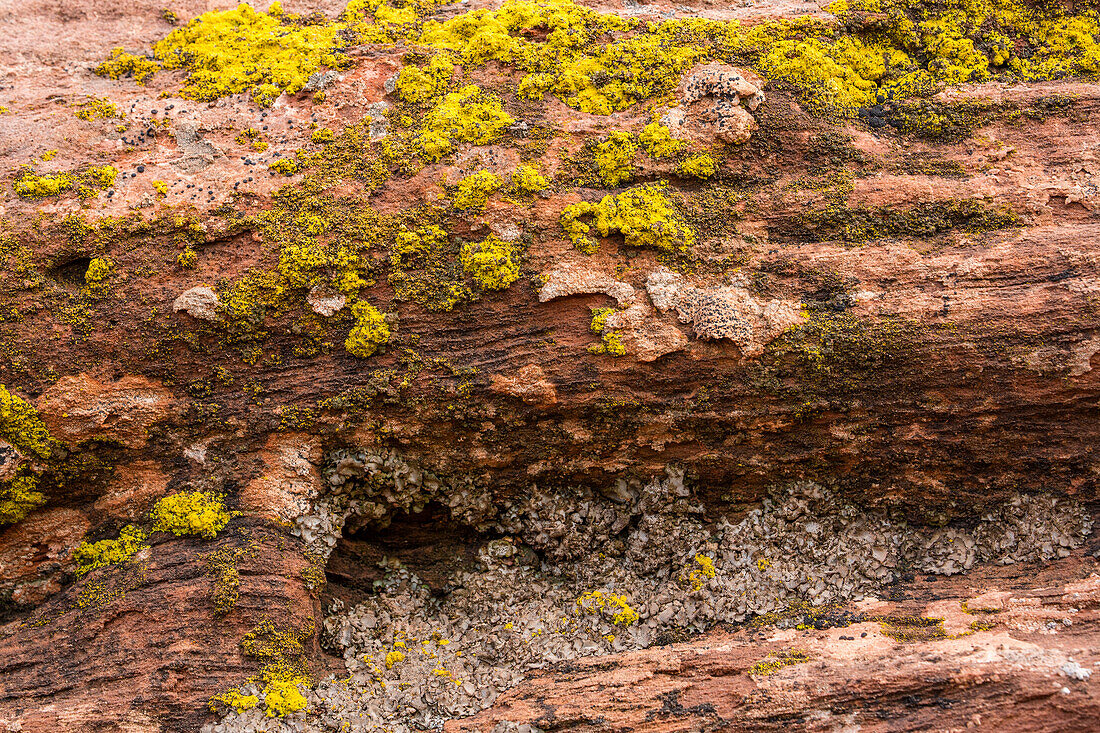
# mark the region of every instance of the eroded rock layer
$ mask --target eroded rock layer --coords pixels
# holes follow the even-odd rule
[[[0,728],[15,731],[554,731],[1094,729],[1097,711],[1097,546],[1100,322],[1100,9],[1093,3],[839,1],[826,7],[790,2],[657,4],[522,0],[444,4],[436,0],[119,3],[14,5],[0,14],[0,649]]]

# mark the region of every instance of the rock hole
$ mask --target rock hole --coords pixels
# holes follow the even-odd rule
[[[51,269],[52,277],[59,282],[71,286],[82,286],[85,282],[85,276],[91,263],[91,258],[86,256],[80,256],[71,259],[63,260],[56,264]]]
[[[415,574],[438,596],[446,594],[455,571],[473,567],[477,563],[476,548],[485,541],[473,529],[452,519],[448,508],[437,502],[430,502],[419,513],[395,513],[386,527],[374,523],[358,526],[349,521],[326,566],[327,583],[325,604],[339,598],[350,607],[360,602],[375,591],[375,583],[383,580],[386,573],[383,561],[396,560]]]

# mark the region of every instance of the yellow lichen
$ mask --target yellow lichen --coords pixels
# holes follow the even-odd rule
[[[689,157],[682,161],[678,169],[681,175],[691,176],[702,179],[708,178],[712,176],[717,172],[718,166],[712,157],[706,153],[701,153]]]
[[[32,405],[10,391],[0,383],[0,437],[14,446],[22,453],[44,459],[50,456],[52,439],[46,426]]]
[[[149,58],[126,53],[122,47],[116,47],[110,53],[107,59],[96,67],[95,71],[97,75],[113,79],[118,79],[130,75],[138,84],[144,84],[146,80],[160,68],[156,62]]]
[[[218,703],[234,710],[238,713],[243,713],[248,710],[252,709],[259,705],[259,698],[255,695],[243,695],[237,688],[232,689],[211,698],[210,705],[212,709],[217,710],[215,703]]]
[[[606,196],[597,205],[585,202],[568,206],[564,209],[560,219],[563,228],[576,248],[589,253],[596,251],[596,240],[589,235],[590,226],[582,221],[581,217],[593,216],[598,231],[604,238],[617,231],[623,235],[625,244],[632,246],[649,246],[666,252],[685,251],[695,243],[695,232],[680,216],[664,194],[666,186],[649,184],[632,188],[616,196]]]
[[[383,315],[378,309],[363,300],[352,305],[352,312],[356,320],[356,324],[345,341],[345,349],[351,354],[360,358],[366,358],[374,354],[378,348],[388,342],[391,334],[390,328]]]
[[[113,268],[113,263],[109,258],[101,257],[96,257],[91,260],[85,273],[84,278],[86,284],[93,286],[98,285],[108,278]]]
[[[259,695],[244,695],[239,686],[210,698],[209,707],[215,712],[219,712],[219,705],[242,711],[258,706],[262,696],[265,713],[268,717],[282,717],[306,708],[309,703],[299,688],[312,685],[302,641],[312,634],[312,628],[298,633],[278,628],[266,617],[241,640],[241,648],[245,655],[259,659],[261,667],[258,673],[248,678],[247,683],[263,687]]]
[[[336,24],[299,22],[293,17],[284,17],[275,4],[271,7],[277,12],[260,13],[243,3],[231,10],[206,12],[173,32],[152,47],[161,69],[183,69],[189,72],[180,94],[187,98],[206,101],[247,91],[257,104],[264,107],[270,106],[281,93],[296,93],[304,87],[311,74],[321,67],[340,68],[347,65],[348,58],[335,49],[339,43]]]
[[[492,235],[479,242],[463,244],[460,253],[463,269],[482,290],[501,290],[507,288],[518,279],[520,274],[518,258],[513,246]]]
[[[97,568],[117,564],[128,561],[131,557],[146,546],[147,533],[141,529],[132,525],[123,526],[117,539],[109,540],[103,540],[93,543],[84,542],[74,550],[72,556],[77,565],[77,576],[83,575]]]
[[[708,556],[701,554],[696,554],[687,572],[681,576],[681,580],[690,586],[692,591],[700,591],[705,585],[707,580],[717,577],[713,559]]]
[[[502,182],[498,176],[486,170],[482,170],[460,180],[455,187],[452,197],[454,207],[459,210],[476,211],[484,211],[489,195],[501,188]]]
[[[648,123],[638,137],[639,141],[648,154],[657,159],[672,157],[680,153],[685,147],[685,143],[672,137],[670,129],[658,122]]]
[[[117,107],[113,102],[106,98],[93,98],[93,99],[81,105],[74,113],[78,118],[90,121],[99,118],[112,118],[118,116],[120,117]]]
[[[192,247],[188,245],[184,249],[177,257],[177,264],[181,267],[187,269],[193,268],[197,262],[197,253]]]
[[[24,169],[21,176],[16,180],[13,187],[15,192],[21,197],[34,199],[60,195],[74,186],[74,178],[70,175],[61,173],[55,174],[38,175],[29,169]]]
[[[298,172],[298,164],[288,158],[282,158],[268,165],[269,170],[280,173],[286,176],[293,175]]]
[[[453,150],[454,142],[468,142],[478,145],[486,145],[496,139],[504,128],[513,123],[514,119],[503,111],[500,101],[487,96],[475,85],[469,85],[449,94],[427,116],[423,130],[417,139],[419,153],[428,161],[437,161]]]
[[[455,65],[447,53],[438,53],[431,58],[425,67],[407,66],[402,69],[397,80],[397,90],[402,100],[415,104],[424,104],[444,93],[449,86],[455,67]]]
[[[45,503],[46,496],[37,490],[37,480],[31,475],[22,475],[14,478],[4,484],[0,484],[0,525],[13,524],[22,520],[32,511]]]
[[[197,491],[179,493],[162,498],[155,505],[150,515],[153,522],[152,530],[170,532],[178,536],[191,535],[199,535],[208,539],[214,538],[236,514],[225,509],[222,496],[211,492]]]
[[[770,655],[751,666],[748,671],[751,675],[766,676],[776,672],[784,667],[804,663],[810,660],[810,656],[805,651],[799,650],[787,650]]]
[[[578,610],[587,613],[597,613],[610,615],[612,624],[627,627],[637,622],[640,616],[630,605],[625,595],[600,591],[590,591],[576,599],[575,604]]]
[[[630,133],[622,132],[612,132],[607,139],[596,147],[595,158],[601,179],[607,186],[613,186],[623,182],[628,182],[633,179],[634,171],[634,157],[637,150],[637,144]]]
[[[520,193],[533,193],[545,190],[550,187],[550,182],[543,176],[533,166],[525,164],[520,164],[513,172],[511,179],[512,185],[515,190]]]

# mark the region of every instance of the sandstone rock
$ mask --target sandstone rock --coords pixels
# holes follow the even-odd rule
[[[347,300],[345,296],[331,288],[318,286],[311,289],[307,297],[307,301],[314,312],[320,315],[328,317],[333,315],[345,306]]]
[[[750,72],[720,62],[712,62],[698,66],[687,73],[676,91],[682,105],[666,111],[662,122],[672,130],[675,137],[701,141],[714,140],[731,144],[742,144],[751,137],[755,124],[749,110],[755,110],[764,101],[763,80]],[[743,101],[748,110],[740,106]]]
[[[0,481],[7,481],[14,478],[21,465],[24,463],[24,458],[15,447],[6,441],[0,439]]]
[[[551,405],[557,402],[557,390],[553,383],[547,379],[545,374],[537,364],[531,364],[519,369],[515,375],[510,377],[497,374],[492,375],[492,389],[503,394],[507,394],[520,399],[529,404],[540,405]]]
[[[13,602],[21,606],[35,607],[61,590],[66,577],[75,568],[69,554],[80,543],[91,525],[85,513],[72,509],[54,508],[31,513],[26,519],[0,533],[0,594],[6,595]]]
[[[171,416],[178,399],[160,383],[135,375],[127,375],[114,382],[103,383],[86,374],[61,378],[38,401],[42,416],[54,436],[73,446],[91,439],[113,441],[129,448],[140,448],[146,445],[151,426]]]
[[[117,466],[105,491],[92,505],[93,511],[129,521],[138,521],[147,516],[155,501],[167,493],[168,476],[155,461],[142,460]]]
[[[221,304],[218,296],[214,290],[207,286],[196,286],[180,294],[173,303],[173,311],[177,313],[183,311],[194,318],[207,321],[215,322],[220,319],[220,308]]]
[[[307,511],[311,499],[317,496],[321,488],[318,466],[321,461],[321,450],[320,441],[309,435],[287,433],[271,437],[259,456],[263,463],[262,474],[248,483],[240,492],[239,498],[242,508],[261,516],[273,517],[282,521],[289,522]]]

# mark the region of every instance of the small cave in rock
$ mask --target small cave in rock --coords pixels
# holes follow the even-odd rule
[[[454,520],[448,508],[436,502],[430,502],[419,513],[395,513],[384,526],[379,523],[356,524],[352,518],[345,527],[343,534],[330,556],[325,569],[327,582],[324,605],[337,598],[350,607],[374,592],[376,583],[385,578],[385,561],[397,561],[414,573],[438,596],[448,592],[450,579],[456,571],[474,567],[477,562],[476,550],[484,540],[475,530]]]
[[[67,286],[79,286],[85,284],[85,276],[91,264],[92,258],[82,255],[58,260],[50,269],[50,276],[61,284]]]

